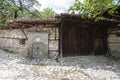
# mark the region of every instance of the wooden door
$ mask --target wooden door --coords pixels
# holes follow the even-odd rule
[[[89,54],[88,47],[89,49],[88,44],[88,40],[89,42],[88,36],[88,32],[86,28],[74,27],[67,27],[63,32],[62,44],[63,56],[73,56],[88,55]]]

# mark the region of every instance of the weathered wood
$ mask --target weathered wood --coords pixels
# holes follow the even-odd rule
[[[63,57],[62,44],[63,40],[62,39],[63,35],[63,31],[64,21],[60,21],[62,22],[58,29],[59,31],[59,48],[58,46],[59,50],[59,55],[61,59]]]
[[[7,37],[0,37],[1,38],[12,39],[16,39],[20,40],[21,39],[26,39],[24,38],[19,38]]]
[[[56,30],[56,26],[55,29],[55,41],[56,39],[56,35],[57,37],[56,33],[57,31]]]
[[[50,41],[58,41],[60,39],[47,39]]]
[[[19,43],[23,45],[24,43],[25,45],[26,40],[27,39],[20,39]]]
[[[24,35],[26,39],[27,41],[28,39],[28,38],[26,34],[22,28],[20,29]]]
[[[63,39],[61,40],[63,40],[62,44],[63,56],[76,56],[85,55],[89,55],[90,53],[89,44],[88,46],[89,41],[89,37],[90,38],[88,34],[89,34],[88,30],[86,28],[76,27],[72,26],[74,27],[69,27],[65,28],[65,30],[63,32]]]

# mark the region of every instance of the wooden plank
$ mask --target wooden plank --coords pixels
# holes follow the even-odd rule
[[[58,41],[60,39],[47,39],[50,41]]]
[[[62,45],[62,41],[63,31],[64,21],[60,21],[62,22],[58,29],[59,31],[59,55],[61,59],[63,56]]]
[[[26,39],[24,38],[19,38],[7,37],[0,37],[1,38],[12,39],[20,39],[18,40],[22,39]]]
[[[56,35],[57,37],[56,33],[57,31],[56,30],[56,26],[55,29],[55,41],[56,39]]]
[[[49,50],[50,52],[54,52],[54,51],[58,52],[58,50]]]
[[[85,55],[89,55],[90,54],[90,50],[89,47],[90,49],[88,42],[89,44],[89,37],[88,33],[89,35],[88,30],[87,28],[76,27],[72,26],[74,27],[69,27],[68,25],[67,30],[66,28],[63,32],[63,46],[62,44],[63,52],[63,56],[76,56]]]

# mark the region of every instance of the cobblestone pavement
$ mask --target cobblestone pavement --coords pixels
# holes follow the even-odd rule
[[[43,60],[38,59],[34,59],[30,61],[24,58],[17,57],[19,56],[17,55],[12,53],[8,53],[1,50],[0,51],[0,80],[120,80],[120,59],[115,59],[102,56],[89,56],[71,57],[59,59],[59,62],[55,61],[57,60],[47,59],[41,59]]]

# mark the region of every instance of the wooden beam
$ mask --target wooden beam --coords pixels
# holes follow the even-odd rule
[[[18,39],[19,40],[24,38],[19,38],[7,37],[0,37],[1,38],[12,39]]]
[[[58,41],[60,39],[47,39],[50,41]]]
[[[72,22],[70,23],[82,24],[88,24],[86,23],[94,24],[94,21],[86,19],[69,19],[63,18],[64,22],[67,23]]]
[[[22,31],[24,35],[26,40],[28,40],[28,38],[26,34],[22,28],[19,29]]]
[[[56,34],[57,30],[55,26],[55,41],[57,38],[57,32]]]

